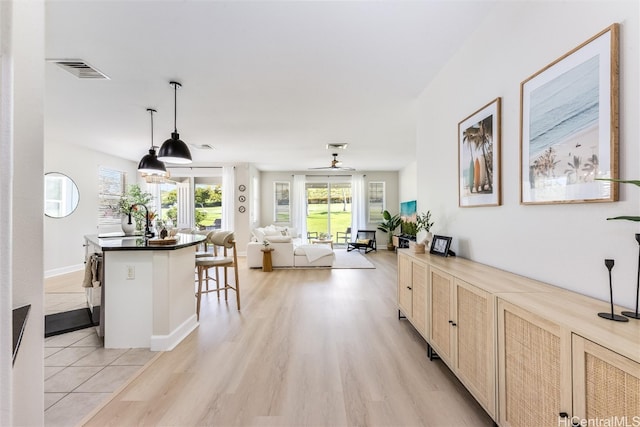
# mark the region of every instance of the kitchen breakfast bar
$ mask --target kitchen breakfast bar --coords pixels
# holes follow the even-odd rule
[[[90,290],[99,292],[100,318],[99,335],[104,337],[104,348],[148,348],[154,351],[170,351],[198,326],[195,309],[194,272],[196,246],[205,240],[206,236],[197,234],[178,234],[175,240],[168,243],[145,239],[141,236],[103,237],[96,235],[85,236],[88,254],[97,254],[102,256],[102,286]]]

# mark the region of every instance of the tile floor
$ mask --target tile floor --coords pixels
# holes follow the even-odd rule
[[[44,346],[44,403],[45,411],[44,415],[45,425],[50,427],[75,425],[105,401],[117,390],[131,379],[144,366],[159,353],[143,349],[104,349],[102,340],[96,334],[94,327],[46,338]],[[45,314],[49,314],[86,307],[86,299],[83,292],[45,293]]]
[[[44,390],[45,412],[44,417],[46,426],[66,426],[75,425],[133,377],[140,369],[159,353],[143,349],[104,349],[102,341],[97,335],[93,327],[77,331],[46,338],[44,352],[44,365],[45,375]]]

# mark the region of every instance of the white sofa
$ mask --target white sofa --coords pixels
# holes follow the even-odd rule
[[[271,253],[273,267],[326,267],[332,265],[335,256],[331,248],[327,245],[310,245],[302,244],[302,240],[296,234],[295,229],[288,227],[269,226],[262,228],[254,229],[252,241],[248,243],[246,255],[247,259],[247,264],[249,268],[262,268],[264,240],[269,240],[269,247],[273,249]]]

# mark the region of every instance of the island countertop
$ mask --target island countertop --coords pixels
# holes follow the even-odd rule
[[[112,237],[98,237],[98,235],[85,235],[85,239],[92,244],[104,251],[129,251],[133,250],[137,251],[174,250],[196,245],[202,242],[206,239],[206,235],[196,234],[185,234],[179,233],[175,236],[179,239],[173,244],[163,244],[161,245],[149,244],[148,240],[138,235],[134,236]]]

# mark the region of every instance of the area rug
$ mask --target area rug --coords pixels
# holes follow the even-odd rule
[[[91,313],[88,307],[74,310],[47,315],[45,317],[45,337],[53,336],[86,328],[88,327],[95,326],[91,319]]]
[[[334,249],[335,257],[332,268],[335,269],[375,269],[375,267],[370,261],[366,259],[366,256],[356,251],[347,252],[346,249]]]

